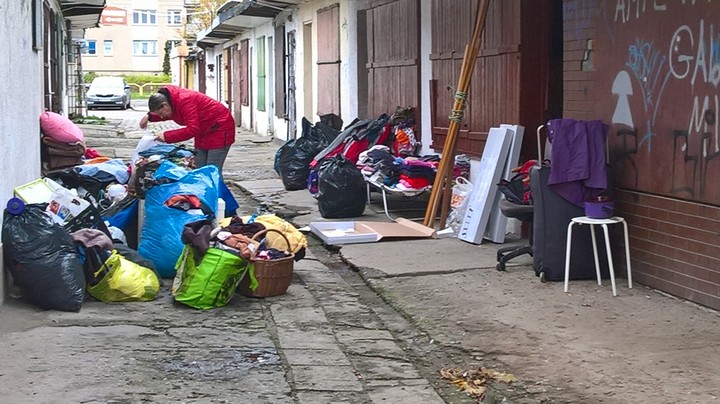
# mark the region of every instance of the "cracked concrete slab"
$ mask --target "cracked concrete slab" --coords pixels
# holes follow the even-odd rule
[[[293,378],[295,387],[299,390],[330,391],[361,392],[364,390],[356,375],[352,366],[295,366],[292,371]]]

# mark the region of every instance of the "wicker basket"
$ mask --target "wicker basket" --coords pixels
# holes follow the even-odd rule
[[[270,297],[285,294],[291,282],[294,268],[294,254],[284,258],[269,260],[255,260],[256,252],[254,252],[250,260],[254,266],[254,273],[258,283],[257,289],[253,291],[250,288],[250,278],[248,275],[244,276],[238,288],[242,295],[252,297]],[[274,229],[267,229],[259,232],[253,236],[253,240],[257,241],[268,232],[275,232],[281,235],[290,249],[290,245],[289,241],[283,233]]]

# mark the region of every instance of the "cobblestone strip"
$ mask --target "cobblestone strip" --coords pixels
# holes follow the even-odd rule
[[[288,313],[289,306],[285,305],[282,310],[273,310],[273,315],[280,324],[294,325],[303,330],[317,330],[306,334],[294,334],[294,337],[319,337],[315,342],[295,342],[288,357],[294,356],[298,366],[292,368],[300,403],[332,403],[336,402],[359,403],[445,403],[426,380],[420,375],[386,327],[372,309],[360,301],[359,296],[343,278],[310,256],[296,264],[295,272],[305,284],[307,292],[321,307],[308,307],[301,304]],[[314,350],[330,349],[330,353],[317,352],[322,362],[314,367],[310,358]],[[361,391],[365,394],[345,395],[337,394]],[[284,345],[281,338],[282,351],[287,352],[289,347]],[[306,377],[312,377],[310,385],[305,384]],[[313,376],[307,376],[307,371],[312,371]],[[331,388],[318,388],[324,385]],[[320,328],[312,328],[321,324]],[[352,382],[348,381],[352,374]]]

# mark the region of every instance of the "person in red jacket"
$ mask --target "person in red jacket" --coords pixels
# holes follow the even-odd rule
[[[157,135],[157,140],[169,143],[175,143],[185,141],[193,138],[196,151],[195,160],[197,168],[207,165],[216,165],[222,176],[222,168],[230,148],[235,140],[235,122],[229,110],[226,106],[202,93],[195,91],[174,86],[166,86],[159,89],[157,93],[151,95],[148,101],[149,113],[140,120],[140,127],[144,130],[149,122],[171,120],[186,127],[167,131]]]

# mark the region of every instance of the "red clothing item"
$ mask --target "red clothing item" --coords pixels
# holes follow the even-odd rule
[[[174,86],[164,86],[169,94],[169,98],[172,109],[172,117],[165,119],[151,113],[148,120],[154,122],[166,120],[171,120],[186,127],[164,132],[166,143],[176,143],[194,138],[195,149],[208,150],[217,149],[229,146],[235,142],[235,123],[229,109],[219,102],[202,93]]]

